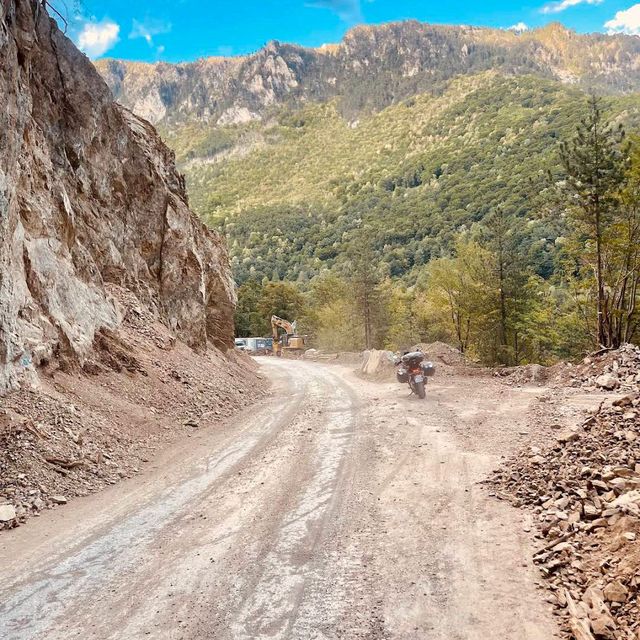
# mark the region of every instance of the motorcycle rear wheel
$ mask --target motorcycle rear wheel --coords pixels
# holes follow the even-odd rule
[[[425,399],[426,395],[426,391],[424,382],[416,382],[414,385],[414,390],[417,396],[421,399]]]

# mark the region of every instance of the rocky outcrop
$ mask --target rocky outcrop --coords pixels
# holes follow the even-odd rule
[[[91,353],[97,331],[118,329],[122,313],[107,291],[110,284],[127,288],[158,318],[192,348],[204,351],[209,341],[224,349],[232,340],[234,296],[226,249],[221,238],[202,224],[189,210],[183,177],[175,171],[173,153],[163,145],[150,124],[113,102],[111,91],[87,58],[60,32],[39,1],[32,0],[3,0],[0,4],[0,92],[4,102],[0,114],[0,391],[19,385],[21,378],[32,376],[38,365],[62,355],[82,361]]]
[[[442,83],[460,74],[474,74],[493,69],[505,74],[532,74],[609,93],[622,93],[640,90],[640,39],[634,36],[594,34],[580,35],[556,24],[526,33],[484,28],[439,26],[409,21],[378,26],[359,26],[348,32],[340,44],[313,49],[273,42],[251,56],[231,58],[212,58],[174,65],[165,63],[145,64],[113,60],[99,60],[96,65],[120,102],[153,122],[173,122],[196,118],[226,124],[264,117],[274,105],[300,105],[310,101],[322,101],[338,98],[342,111],[351,118],[363,110],[376,110],[419,93],[438,90]]]

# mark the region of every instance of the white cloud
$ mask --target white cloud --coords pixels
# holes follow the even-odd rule
[[[307,0],[306,5],[311,7],[328,9],[334,12],[345,22],[351,23],[360,22],[362,19],[361,4],[361,0]]]
[[[509,27],[507,30],[516,32],[517,33],[522,33],[529,30],[529,29],[528,25],[521,21]]]
[[[640,35],[640,4],[636,4],[627,9],[616,13],[614,18],[605,23],[605,26],[610,34],[619,33],[624,33],[632,35]]]
[[[604,0],[560,0],[556,2],[552,2],[542,7],[541,12],[545,14],[553,14],[562,12],[572,7],[583,4],[592,5],[600,5]]]
[[[78,47],[92,59],[102,56],[118,42],[120,27],[117,23],[107,19],[97,22],[86,22],[78,33],[77,40]]]
[[[153,37],[159,35],[169,33],[172,27],[171,23],[155,20],[145,20],[143,23],[135,19],[132,22],[132,28],[129,34],[129,39],[143,38],[149,46],[154,47]]]

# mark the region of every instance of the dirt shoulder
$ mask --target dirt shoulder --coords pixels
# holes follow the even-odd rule
[[[637,541],[640,533],[640,348],[627,344],[618,350],[598,352],[577,365],[564,364],[549,368],[532,365],[502,369],[470,369],[465,363],[439,367],[440,382],[457,386],[460,393],[452,408],[456,415],[452,430],[472,448],[490,446],[505,455],[486,485],[492,497],[503,499],[523,510],[526,530],[537,549],[530,558],[558,618],[562,636],[582,640],[601,638],[636,640],[640,635],[638,555]],[[393,366],[376,367],[374,379],[392,379]],[[495,411],[523,412],[505,422],[496,421]],[[529,394],[531,399],[525,406],[519,400]],[[479,403],[469,403],[468,397],[479,397]]]
[[[83,367],[62,360],[40,370],[39,388],[22,390],[0,398],[0,528],[12,528],[47,509],[67,503],[75,497],[87,495],[142,472],[160,451],[205,429],[218,428],[224,420],[261,398],[267,386],[252,360],[231,351],[225,354],[212,347],[200,354],[178,341],[128,293],[119,291],[126,315],[122,330],[117,334],[102,332],[96,337],[94,355]]]

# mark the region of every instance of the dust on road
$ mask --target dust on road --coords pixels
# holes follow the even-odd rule
[[[158,458],[152,471],[1,535],[0,544],[0,636],[9,640],[129,639],[246,639],[250,638],[333,639],[455,639],[547,640],[557,632],[542,593],[536,590],[529,543],[518,511],[494,500],[478,484],[517,444],[517,434],[533,396],[530,390],[505,390],[492,381],[450,378],[429,387],[426,402],[410,398],[402,385],[366,383],[343,367],[262,358],[263,371],[275,381],[271,400],[250,409],[221,430],[199,432],[189,443]]]

